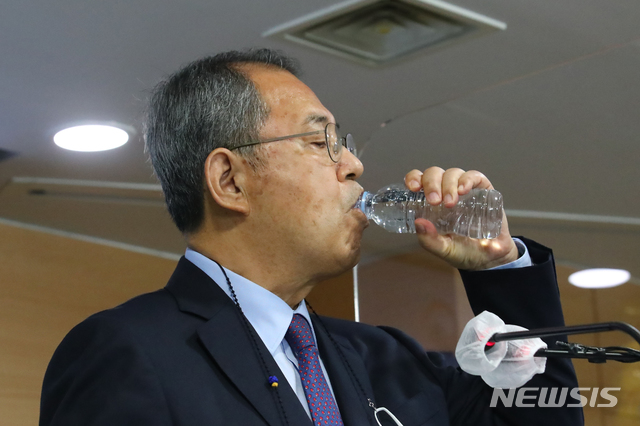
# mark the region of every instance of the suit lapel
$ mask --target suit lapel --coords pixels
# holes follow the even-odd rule
[[[260,414],[269,425],[278,426],[285,424],[282,417],[276,392],[280,393],[280,399],[290,425],[311,425],[311,422],[292,389],[260,338],[250,325],[245,326],[237,308],[227,295],[202,271],[183,257],[166,287],[175,297],[181,310],[201,316],[207,321],[197,329],[197,334],[204,347],[227,377]],[[279,378],[279,385],[277,390],[269,386],[267,374],[256,350],[260,352],[269,372]],[[253,334],[256,344],[254,345],[249,334]]]
[[[361,359],[345,338],[332,334],[346,361],[346,365],[336,347],[327,334],[325,327],[313,315],[312,319],[321,357],[330,379],[341,415],[345,426],[351,426],[367,424],[376,424],[372,410],[368,405],[367,397],[375,402],[366,369]],[[364,389],[360,389],[353,376],[357,378]]]
[[[216,316],[198,329],[198,334],[205,347],[222,370],[244,396],[261,414],[268,423],[275,426],[284,424],[280,410],[276,392],[280,393],[281,400],[290,425],[311,425],[310,420],[287,381],[265,346],[252,328],[248,331],[243,324],[236,307],[232,306],[219,312]],[[277,389],[272,388],[268,383],[268,374],[261,365],[262,361],[256,350],[260,351],[269,373],[279,378],[279,385]],[[251,343],[250,331],[254,335],[256,344]]]

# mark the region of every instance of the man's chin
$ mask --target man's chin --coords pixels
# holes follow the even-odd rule
[[[362,238],[357,239],[357,244],[352,245],[351,249],[349,253],[345,258],[344,266],[345,270],[353,268],[360,261],[361,255],[361,247],[360,243]]]
[[[348,271],[357,265],[359,261],[361,256],[360,245],[358,240],[357,247],[350,247],[348,251],[333,262],[334,267],[332,271],[327,270],[326,272],[332,276],[340,275]]]
[[[369,226],[369,221],[366,216],[361,210],[355,208],[350,211],[358,221],[361,228],[363,230]]]

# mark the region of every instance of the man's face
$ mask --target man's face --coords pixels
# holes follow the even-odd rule
[[[368,223],[363,213],[352,208],[363,189],[355,181],[363,172],[362,163],[344,148],[340,162],[334,163],[329,157],[322,132],[320,135],[262,144],[260,154],[266,163],[264,169],[258,172],[251,184],[250,213],[259,224],[260,239],[266,243],[264,248],[294,268],[303,268],[312,276],[322,277],[337,274],[353,266],[359,260],[361,233]],[[256,66],[249,68],[249,75],[269,107],[270,114],[260,133],[261,140],[323,129],[329,121],[335,123],[335,119],[309,88],[289,72]]]

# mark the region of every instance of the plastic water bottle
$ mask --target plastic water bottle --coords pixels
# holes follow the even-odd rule
[[[447,208],[442,204],[435,206],[429,204],[423,191],[413,192],[406,188],[404,184],[395,184],[383,188],[376,193],[364,192],[354,207],[364,212],[368,219],[390,232],[399,233],[416,233],[414,222],[416,218],[424,218],[433,223],[440,234],[448,234],[452,233],[478,239],[491,239],[496,237],[500,234],[503,212],[503,197],[497,190],[473,189],[467,194],[460,196],[457,204],[451,208]]]

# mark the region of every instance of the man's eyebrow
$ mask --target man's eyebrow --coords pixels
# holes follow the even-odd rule
[[[307,124],[314,124],[318,123],[325,124],[329,121],[327,117],[323,115],[316,114],[312,114],[308,116],[307,116],[304,122],[305,126]]]

